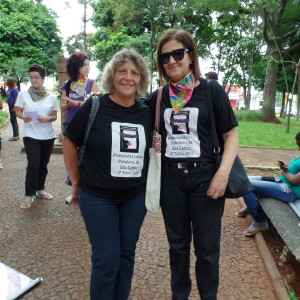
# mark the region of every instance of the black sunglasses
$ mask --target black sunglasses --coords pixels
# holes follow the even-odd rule
[[[184,52],[190,52],[190,50],[185,48],[180,48],[182,49],[177,49],[170,52],[166,52],[159,55],[159,61],[161,64],[165,64],[169,63],[170,59],[170,55],[171,56],[175,59],[173,60],[179,61],[183,59],[184,57]]]

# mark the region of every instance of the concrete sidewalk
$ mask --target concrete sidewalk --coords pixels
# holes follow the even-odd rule
[[[23,210],[19,208],[19,202],[24,194],[24,180],[26,164],[26,155],[20,151],[23,145],[21,139],[16,142],[7,142],[11,134],[11,126],[8,124],[0,129],[2,136],[2,160],[5,168],[0,171],[0,215],[1,219],[0,234],[0,261],[26,274],[32,278],[43,277],[44,281],[21,299],[51,299],[55,300],[66,299],[89,300],[90,260],[91,249],[78,206],[68,206],[64,202],[70,191],[64,182],[66,175],[64,168],[62,155],[53,153],[49,166],[49,171],[46,189],[54,195],[54,200],[36,200],[31,209]],[[243,237],[242,232],[248,224],[247,220],[235,217],[235,212],[241,207],[237,200],[232,199],[227,201],[223,222],[220,276],[220,285],[219,300],[277,299],[274,288],[255,239]],[[170,272],[168,258],[168,246],[161,214],[154,215],[148,214],[143,225],[140,239],[138,243],[134,276],[130,300],[171,300],[170,285]],[[195,283],[194,273],[195,259],[192,254],[192,264],[193,287],[190,300],[199,299]],[[241,151],[241,159],[250,163],[252,150],[247,148]],[[59,133],[59,122],[57,122],[56,128]],[[22,125],[19,120],[20,127],[22,133]],[[262,158],[262,155],[254,154]]]

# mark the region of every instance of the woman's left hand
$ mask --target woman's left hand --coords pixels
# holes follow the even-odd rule
[[[225,192],[227,186],[228,180],[228,175],[222,174],[218,171],[217,171],[213,178],[211,182],[208,190],[207,193],[208,196],[214,199],[217,199],[223,196]]]
[[[70,200],[69,204],[78,204],[78,188],[79,190],[78,186],[74,185],[72,185],[71,194],[71,202]]]

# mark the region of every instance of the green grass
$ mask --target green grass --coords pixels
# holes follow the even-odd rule
[[[279,117],[278,118],[282,124],[273,124],[261,122],[262,118],[262,114],[261,110],[253,111],[249,111],[243,110],[241,111],[235,111],[235,115],[239,123],[237,130],[239,134],[239,144],[242,146],[252,146],[274,148],[279,148],[296,149],[295,140],[295,136],[300,130],[300,122],[294,118],[290,118],[290,124],[289,133],[286,133],[286,126],[287,120]]]
[[[294,125],[290,127],[289,133],[286,133],[286,129],[285,124],[274,124],[259,122],[247,122],[239,121],[239,125],[237,128],[239,135],[239,146],[255,146],[260,147],[279,148],[296,149],[295,140],[295,136],[300,130],[300,123],[296,126]]]

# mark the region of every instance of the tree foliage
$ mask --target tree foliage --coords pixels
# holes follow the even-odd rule
[[[56,69],[57,57],[61,55],[61,39],[58,34],[59,32],[53,12],[49,11],[40,1],[12,0],[1,0],[0,5],[0,67],[4,73],[10,69],[3,69],[3,64],[11,59],[17,57],[21,57],[29,59],[29,63],[36,63],[44,65],[46,67],[48,75],[55,73]]]
[[[3,64],[3,69],[7,72],[1,76],[5,79],[8,77],[13,77],[20,91],[20,84],[23,83],[27,83],[28,81],[28,67],[30,64],[30,59],[22,57],[13,57],[13,58],[7,61]]]
[[[292,84],[291,67],[299,63],[300,53],[299,49],[300,33],[299,0],[217,0],[213,1],[201,0],[145,0],[141,6],[141,0],[95,0],[94,5],[95,12],[93,17],[94,25],[98,30],[93,37],[93,43],[95,47],[95,56],[101,68],[114,53],[121,48],[134,45],[149,62],[151,71],[155,72],[155,53],[158,39],[162,32],[171,27],[185,29],[192,34],[197,44],[199,55],[202,59],[212,58],[214,70],[224,74],[224,85],[236,84],[243,87],[246,108],[250,108],[251,92],[252,86],[264,90],[264,120],[269,121],[275,121],[275,97],[276,91],[281,91]]]

